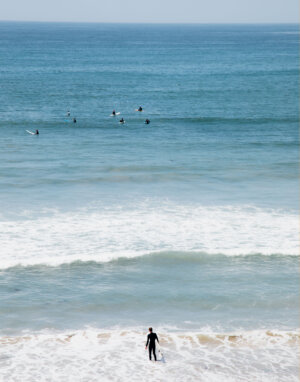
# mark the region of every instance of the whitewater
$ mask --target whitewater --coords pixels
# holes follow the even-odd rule
[[[87,209],[64,213],[47,211],[46,216],[34,218],[27,214],[15,221],[3,219],[0,223],[0,237],[3,254],[1,261],[1,269],[19,265],[33,265],[37,264],[56,265],[78,261],[88,261],[103,262],[125,257],[135,257],[157,252],[171,251],[202,252],[210,254],[223,254],[228,256],[258,254],[268,255],[277,254],[298,256],[298,218],[296,214],[287,213],[281,210],[266,210],[249,206],[243,207],[230,206],[208,207],[193,205],[178,205],[168,202],[159,204],[146,201],[139,205],[108,207],[94,205]]]

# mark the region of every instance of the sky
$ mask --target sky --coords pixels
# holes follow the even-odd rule
[[[0,0],[0,20],[39,21],[98,22],[174,23],[297,23],[299,19],[299,9],[298,0],[24,0]]]

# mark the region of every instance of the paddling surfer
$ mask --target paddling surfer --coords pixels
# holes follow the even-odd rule
[[[153,330],[151,326],[149,329],[149,333],[147,337],[147,341],[146,343],[145,350],[148,347],[149,351],[149,358],[151,361],[151,354],[153,351],[154,358],[156,362],[157,360],[155,350],[156,350],[156,346],[155,341],[157,340],[158,344],[159,342],[159,341],[156,333],[153,333]],[[148,346],[149,345],[149,348]]]

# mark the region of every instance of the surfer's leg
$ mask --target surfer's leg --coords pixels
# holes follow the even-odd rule
[[[151,354],[152,348],[149,344],[149,349],[148,347],[149,351],[149,358],[151,361]]]
[[[156,351],[155,346],[154,344],[152,351],[153,349],[153,353],[155,361],[158,360],[156,358],[156,354],[155,349]]]

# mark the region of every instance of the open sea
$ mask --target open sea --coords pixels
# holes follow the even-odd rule
[[[145,25],[0,22],[0,378],[1,382],[89,382],[108,381],[185,382],[298,381],[297,351],[299,342],[298,162],[299,34],[298,25]],[[150,363],[144,348],[148,326],[153,326],[161,345],[160,362]],[[113,109],[122,114],[111,117]],[[28,134],[37,129],[40,135]],[[141,104],[143,112],[135,111]],[[126,124],[118,123],[122,116]]]

